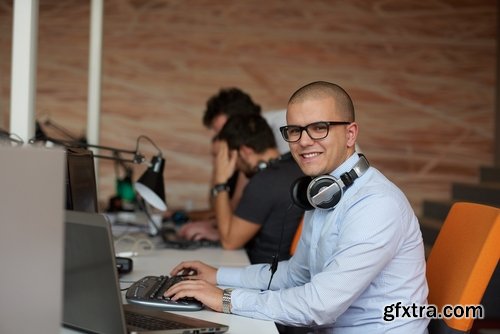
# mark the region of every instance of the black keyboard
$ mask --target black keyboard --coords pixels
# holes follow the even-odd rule
[[[147,276],[137,281],[128,288],[126,295],[127,301],[132,304],[139,304],[145,306],[149,306],[169,311],[176,310],[180,311],[199,310],[203,308],[203,304],[193,298],[184,298],[174,301],[169,298],[163,296],[164,292],[168,290],[173,285],[186,278],[182,276]]]
[[[181,329],[192,328],[192,326],[174,321],[159,318],[143,314],[133,313],[135,312],[125,311],[126,323],[128,325],[148,330],[158,330],[177,329]]]
[[[221,246],[220,241],[213,241],[204,239],[202,240],[189,240],[181,238],[178,236],[176,231],[172,229],[166,229],[161,230],[160,234],[163,240],[165,248],[182,249],[187,249],[210,248],[220,248]]]

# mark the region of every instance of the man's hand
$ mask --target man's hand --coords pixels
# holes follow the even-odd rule
[[[203,280],[197,279],[187,279],[175,284],[165,292],[164,296],[169,297],[173,300],[177,300],[186,297],[192,297],[203,303],[206,306],[218,312],[222,312],[222,304],[223,290]]]
[[[206,221],[199,221],[186,223],[182,225],[178,232],[178,235],[183,238],[189,240],[200,240],[204,239],[213,241],[217,241],[220,239],[219,232],[216,225],[216,222],[212,220]]]
[[[204,263],[200,261],[184,261],[179,264],[172,269],[170,273],[171,276],[180,275],[189,275],[193,279],[203,280],[215,286],[216,284],[216,277],[217,269]]]
[[[214,160],[213,180],[214,184],[225,183],[233,174],[236,169],[236,163],[238,156],[238,152],[235,150],[230,151],[227,142],[223,141],[218,141],[218,149],[215,155]]]

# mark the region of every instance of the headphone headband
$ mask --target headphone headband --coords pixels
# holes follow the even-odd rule
[[[268,161],[264,161],[262,160],[258,162],[256,168],[257,172],[264,170],[269,167],[273,166],[275,164],[280,161],[291,159],[292,157],[290,152],[286,152],[288,153],[285,153],[276,158],[271,159]]]

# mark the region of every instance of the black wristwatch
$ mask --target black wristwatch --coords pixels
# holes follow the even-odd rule
[[[219,193],[224,191],[228,191],[230,190],[228,185],[226,184],[228,183],[222,183],[214,185],[212,189],[211,188],[211,193],[212,197],[216,197]]]

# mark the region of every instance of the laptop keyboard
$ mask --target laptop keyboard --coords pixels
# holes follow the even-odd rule
[[[169,298],[164,297],[164,292],[168,290],[173,285],[187,278],[181,276],[146,276],[133,284],[127,291],[126,296],[128,302],[149,306],[157,307],[166,310],[198,310],[203,307],[200,302],[193,298],[184,298],[174,301]]]
[[[127,325],[148,330],[158,330],[177,329],[194,328],[186,324],[154,317],[143,314],[134,313],[126,310],[125,315]]]

